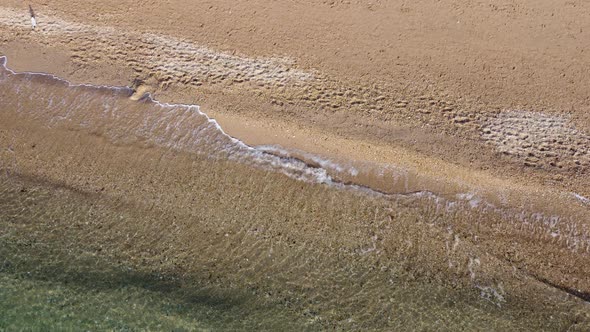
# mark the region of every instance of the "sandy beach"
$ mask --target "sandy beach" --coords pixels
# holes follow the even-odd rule
[[[225,282],[229,293],[255,288],[266,291],[268,303],[289,302],[287,317],[305,318],[309,328],[364,329],[409,328],[413,319],[368,320],[383,310],[386,299],[374,299],[387,283],[385,275],[359,272],[368,268],[399,272],[405,286],[415,281],[425,287],[391,295],[391,303],[401,303],[414,291],[427,293],[431,282],[440,298],[453,298],[472,323],[453,321],[451,308],[425,307],[427,301],[408,304],[407,312],[436,312],[454,328],[497,328],[546,326],[542,313],[573,313],[549,328],[585,329],[589,320],[590,191],[590,52],[590,6],[582,1],[504,1],[489,3],[416,1],[183,1],[31,1],[38,27],[32,29],[27,5],[20,1],[6,0],[0,7],[0,55],[6,57],[5,81],[21,89],[3,89],[1,136],[4,206],[23,206],[19,221],[40,216],[29,202],[46,199],[55,216],[71,208],[75,230],[65,218],[52,217],[51,225],[75,238],[58,246],[79,250],[141,270],[142,265],[165,276],[201,282],[207,272],[218,276],[218,280],[205,282],[212,290]],[[46,216],[38,227],[13,221],[8,213],[3,216],[7,239],[30,238],[45,244]],[[337,283],[350,277],[345,270],[365,280],[368,290],[358,285],[336,292]],[[266,250],[281,252],[292,265],[284,265],[258,255]],[[321,278],[303,262],[313,256],[326,274]],[[22,76],[22,72],[47,73],[67,81],[67,86],[45,76]],[[86,215],[96,203],[106,211],[95,219]],[[206,121],[183,109],[195,104]],[[249,217],[242,227],[229,210]],[[17,262],[17,249],[6,249],[4,255]],[[27,199],[18,199],[19,187],[39,188],[26,191]],[[61,98],[70,111],[55,108],[54,100]],[[124,210],[126,226],[115,224],[119,212]],[[131,87],[119,95],[106,86]],[[103,220],[109,230],[102,234],[96,220]],[[403,232],[384,226],[397,220]],[[262,294],[255,293],[250,301],[258,306]],[[207,251],[209,259],[192,257],[200,251]],[[236,263],[244,277],[231,276]],[[219,205],[194,203],[193,196]],[[356,291],[360,302],[345,302]],[[348,192],[361,188],[369,198]],[[339,260],[338,247],[351,255]],[[252,262],[242,266],[237,257],[241,255]],[[167,107],[141,98],[147,94]],[[214,250],[230,250],[229,258]],[[276,273],[281,281],[264,279]],[[253,321],[268,319],[253,313]],[[480,306],[476,295],[491,308]],[[75,84],[91,84],[86,91]],[[316,175],[325,171],[330,181]],[[57,191],[64,197],[48,199]],[[201,244],[189,245],[191,236]],[[374,249],[376,257],[363,258]]]
[[[583,19],[587,9],[582,3],[545,1],[522,4],[471,5],[467,2],[453,5],[433,4],[427,1],[413,4],[391,3],[306,2],[302,4],[193,2],[174,1],[168,4],[149,3],[138,7],[131,2],[76,3],[56,1],[51,4],[36,3],[40,23],[38,31],[2,29],[3,52],[9,56],[13,69],[48,72],[78,82],[127,86],[136,78],[146,81],[157,98],[164,101],[197,104],[248,143],[278,143],[304,147],[304,140],[320,142],[332,136],[353,141],[345,150],[334,153],[350,158],[366,159],[367,151],[354,141],[404,149],[419,155],[427,164],[445,162],[498,177],[509,177],[522,183],[564,188],[588,196],[588,137],[584,130],[589,130],[587,82],[589,55],[583,52],[590,24]],[[211,56],[220,55],[221,59],[210,64],[236,66],[242,61],[244,78],[236,78],[237,72],[185,70],[180,66],[169,72],[156,67],[150,60],[169,57],[180,63],[188,61],[181,52],[188,47],[207,48]],[[255,63],[248,61],[255,59],[289,59],[282,69],[314,75],[308,87],[284,87],[271,81],[258,83]],[[190,45],[160,45],[144,53],[132,51],[142,46],[140,34],[151,32],[182,40]],[[80,33],[59,31],[75,24],[87,24],[96,29],[114,29],[115,37],[104,35],[111,47],[102,48],[98,33],[79,27]],[[28,18],[15,16],[21,6],[20,1],[8,1],[5,8],[15,11],[4,15],[24,25]],[[544,121],[560,123],[563,138],[543,127]],[[262,126],[277,136],[257,137],[256,133]],[[307,139],[310,129],[327,135]],[[506,127],[496,133],[493,124],[506,121]],[[246,117],[256,130],[238,125]],[[528,138],[514,137],[507,131],[516,131]],[[284,134],[290,130],[300,130],[300,135]],[[537,147],[548,143],[547,152]],[[520,112],[505,117],[506,111]],[[535,132],[520,133],[525,128]],[[43,29],[57,30],[46,34]]]

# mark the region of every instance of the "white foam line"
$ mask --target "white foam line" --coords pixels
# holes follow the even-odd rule
[[[303,158],[319,165],[323,168],[326,168],[334,170],[340,173],[347,173],[355,177],[359,173],[357,169],[351,166],[350,167],[344,166],[333,161],[332,160],[323,158],[311,153],[306,152],[298,149],[286,149],[278,145],[261,145],[256,147],[256,149],[265,152],[276,154],[290,158],[292,158],[292,152],[302,156]]]
[[[52,74],[40,72],[22,72],[18,73],[14,71],[7,67],[7,63],[8,61],[7,56],[0,56],[0,64],[3,68],[9,72],[14,75],[23,74],[36,75],[49,77],[58,81],[66,83],[70,87],[80,87],[99,88],[112,89],[133,91],[128,87],[114,86],[104,85],[100,85],[81,83],[82,84],[74,83],[70,82],[64,79]]]
[[[244,149],[251,153],[253,157],[261,157],[263,156],[276,158],[278,160],[265,160],[276,167],[281,167],[282,173],[298,180],[305,180],[305,177],[297,176],[286,171],[289,169],[301,171],[308,175],[316,178],[316,183],[320,183],[331,184],[335,183],[331,177],[327,173],[325,169],[310,167],[300,160],[297,160],[302,164],[294,168],[292,164],[279,157],[257,149],[226,133],[216,120],[211,118],[205,113],[201,111],[199,106],[192,104],[170,103],[161,102],[155,99],[150,94],[146,94],[150,101],[159,106],[167,108],[182,107],[195,112],[200,115],[205,117],[208,123],[212,124],[220,133],[240,148]],[[6,56],[0,56],[0,65],[10,73],[14,75],[20,75],[18,74],[45,76],[67,84],[68,87],[79,87],[100,88],[122,90],[132,92],[131,88],[127,87],[73,83],[69,81],[52,74],[39,72],[26,72],[18,73],[7,67],[8,60]]]
[[[582,203],[586,205],[590,205],[590,198],[588,198],[574,192],[571,193],[571,194]]]

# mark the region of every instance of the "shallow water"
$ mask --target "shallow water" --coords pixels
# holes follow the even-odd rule
[[[105,294],[105,287],[125,293],[126,289],[139,289],[161,302],[177,301],[188,308],[177,315],[215,329],[346,329],[379,330],[404,329],[532,329],[584,329],[588,327],[587,285],[589,244],[587,223],[576,214],[568,215],[493,204],[476,195],[465,193],[444,195],[428,190],[407,190],[408,173],[393,167],[335,162],[301,152],[274,147],[250,147],[224,133],[220,127],[193,105],[164,105],[146,97],[138,102],[130,100],[131,89],[75,85],[46,74],[14,73],[5,68],[0,73],[1,208],[3,256],[9,264],[1,272],[13,279],[42,284],[40,292],[46,292],[47,285],[75,285],[75,293]]]

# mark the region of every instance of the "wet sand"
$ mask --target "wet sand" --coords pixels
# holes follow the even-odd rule
[[[124,3],[82,4],[56,1],[50,6],[37,4],[40,29],[33,33],[27,29],[27,18],[19,15],[19,2],[9,3],[4,11],[3,52],[10,56],[14,69],[49,72],[79,83],[127,85],[135,78],[143,79],[160,101],[199,104],[212,116],[219,118],[246,142],[259,143],[260,136],[238,128],[242,118],[266,127],[287,146],[313,145],[333,136],[350,140],[345,149],[334,152],[348,159],[365,159],[374,153],[367,146],[377,145],[417,155],[421,164],[445,168],[442,162],[462,167],[460,174],[481,172],[519,184],[541,186],[543,191],[556,188],[590,197],[588,137],[588,127],[584,67],[587,60],[575,41],[588,33],[583,19],[585,6],[538,1],[519,6],[504,4],[486,8],[482,5],[458,5],[453,8],[424,2],[410,6],[403,4],[333,4],[311,3],[295,5],[234,4],[235,10],[222,4],[191,4],[176,1],[167,5],[153,4],[136,8],[133,16],[142,17],[141,26],[120,11]],[[328,22],[322,31],[314,24],[305,25],[306,15],[294,18],[301,10],[308,10]],[[229,22],[237,26],[250,22],[252,30],[233,37],[222,32]],[[318,49],[314,47],[329,35],[321,32],[354,29]],[[280,22],[266,19],[274,14],[296,24],[291,29],[277,28]],[[526,57],[519,53],[528,51],[524,36],[535,36],[535,50]],[[424,21],[421,29],[408,29],[433,8],[437,14]],[[257,31],[275,31],[277,36],[264,41]],[[548,23],[567,16],[568,27]],[[286,132],[297,129],[309,130],[294,138]],[[377,28],[361,24],[370,21],[380,22],[385,26]],[[507,35],[493,26],[509,26],[512,33]],[[201,23],[184,27],[181,22],[197,19]],[[387,24],[401,25],[390,29],[401,33],[386,33]],[[356,41],[368,55],[351,47]],[[279,35],[290,43],[275,43]],[[348,27],[339,20],[347,20],[355,27]]]

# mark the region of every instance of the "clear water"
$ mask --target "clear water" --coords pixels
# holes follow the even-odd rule
[[[394,168],[380,169],[377,165],[339,164],[314,156],[277,147],[250,147],[224,133],[220,127],[193,105],[165,105],[146,97],[138,102],[128,99],[132,92],[127,88],[74,85],[48,74],[14,73],[5,68],[0,71],[0,206],[2,271],[2,297],[15,306],[0,327],[17,328],[33,324],[25,317],[35,317],[47,327],[90,326],[119,329],[290,330],[584,330],[590,327],[589,309],[585,299],[589,238],[585,222],[575,217],[521,209],[501,208],[471,194],[445,196],[426,190],[404,192],[407,174]],[[150,319],[140,319],[142,310],[150,314]],[[62,301],[46,301],[54,295]]]

